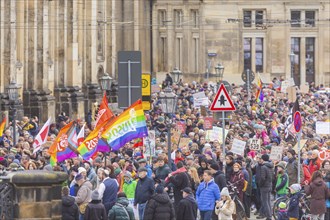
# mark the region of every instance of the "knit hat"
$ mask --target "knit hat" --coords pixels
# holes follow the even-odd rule
[[[181,191],[186,193],[191,194],[193,193],[191,188],[190,187],[186,187],[182,190]]]
[[[294,155],[295,157],[296,153],[294,149],[290,149],[289,148],[288,153],[292,154],[293,157]]]
[[[75,180],[76,182],[84,178],[83,177],[81,174],[77,174],[75,177]]]
[[[95,158],[94,162],[97,163],[102,163],[102,158],[98,157],[96,158]]]
[[[262,160],[265,161],[269,161],[269,155],[267,154],[263,154],[261,157]]]
[[[279,205],[280,210],[281,209],[285,209],[287,205],[286,204],[285,202],[280,202]]]
[[[286,167],[286,163],[283,161],[281,161],[275,166],[282,167],[280,168],[285,169]]]
[[[138,172],[147,172],[147,169],[144,167],[140,167],[138,170]]]
[[[214,170],[218,171],[220,168],[218,164],[217,163],[213,163],[210,165],[210,169],[211,168]]]
[[[230,196],[229,191],[227,187],[224,187],[221,191],[221,196]]]
[[[137,163],[147,163],[146,159],[141,159],[137,161],[139,162]]]
[[[293,184],[288,188],[290,189],[292,194],[294,194],[300,191],[301,189],[301,188],[300,184]]]
[[[10,150],[10,152],[15,153],[13,154],[17,154],[17,148],[12,147]]]
[[[157,186],[155,190],[156,193],[160,193],[159,194],[164,192],[164,186],[161,184],[157,185]]]
[[[126,171],[124,175],[124,177],[127,177],[132,178],[132,176],[130,172],[128,171]]]
[[[93,200],[99,200],[99,194],[98,190],[94,190],[92,193],[91,198]]]
[[[81,174],[82,172],[86,172],[87,174],[87,170],[83,167],[79,167],[78,169],[78,173]]]

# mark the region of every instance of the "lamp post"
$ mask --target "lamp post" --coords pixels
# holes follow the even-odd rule
[[[173,77],[174,82],[179,82],[180,78],[180,77],[182,74],[182,73],[179,69],[178,67],[175,67],[171,73]]]
[[[162,110],[167,116],[166,124],[167,128],[168,148],[168,164],[171,169],[171,127],[172,123],[171,114],[174,114],[176,109],[177,101],[177,95],[174,93],[170,87],[166,87],[163,92],[161,92],[159,96],[159,100],[161,101],[161,108]]]
[[[215,73],[216,79],[217,83],[220,79],[222,82],[223,78],[224,70],[224,66],[219,63],[215,66],[216,75]]]
[[[99,80],[101,87],[102,92],[103,90],[103,94],[107,95],[106,94],[106,91],[111,89],[112,79],[109,75],[108,73],[104,73],[103,76],[100,77]],[[104,165],[106,168],[107,153],[105,153],[104,160]]]
[[[292,50],[290,54],[291,68],[291,78],[293,79],[294,65],[294,63],[295,55],[293,51]]]
[[[13,123],[12,121],[13,129],[13,141],[14,147],[16,144],[16,120],[17,112],[16,105],[18,101],[19,96],[18,91],[21,88],[17,85],[16,81],[11,81],[7,89],[9,100],[13,110]]]

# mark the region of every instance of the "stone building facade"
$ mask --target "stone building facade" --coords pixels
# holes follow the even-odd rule
[[[21,88],[20,92],[25,115],[38,115],[44,122],[49,116],[53,117],[63,111],[74,117],[82,117],[90,110],[93,103],[101,98],[101,91],[99,87],[98,78],[107,71],[113,78],[117,79],[117,52],[123,50],[140,50],[142,54],[142,71],[153,75],[160,82],[164,75],[177,67],[183,72],[183,79],[203,81],[207,73],[214,74],[216,64],[221,63],[225,68],[224,78],[230,82],[241,82],[240,76],[244,69],[250,69],[255,72],[259,72],[263,80],[267,82],[274,77],[283,76],[290,78],[292,74],[297,85],[314,81],[318,84],[323,83],[329,86],[330,80],[330,3],[326,1],[289,0],[285,1],[202,0],[18,0],[0,0],[0,8],[0,105],[1,111],[8,109],[8,98],[6,94],[6,88],[11,81],[16,81]],[[290,54],[293,59],[291,66]]]

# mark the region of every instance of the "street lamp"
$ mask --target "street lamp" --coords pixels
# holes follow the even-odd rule
[[[19,96],[18,91],[20,88],[17,84],[16,81],[11,81],[7,89],[9,100],[12,106],[13,112],[13,141],[14,147],[16,144],[16,117],[17,113],[16,104],[18,100]]]
[[[180,77],[182,74],[182,73],[179,69],[178,67],[175,67],[171,73],[173,76],[174,83],[175,82],[179,82],[180,78]]]
[[[172,124],[171,115],[175,113],[177,102],[177,95],[174,93],[170,87],[166,87],[163,92],[161,92],[159,96],[159,100],[161,101],[161,108],[162,110],[167,116],[166,124],[167,128],[168,148],[168,164],[171,169],[171,126]]]
[[[224,69],[224,65],[223,67],[220,63],[216,65],[215,67],[216,75],[215,73],[216,78],[217,83],[219,79],[221,80],[223,79]]]
[[[292,50],[290,55],[291,67],[291,78],[293,79],[294,65],[294,63],[295,55],[293,51]]]

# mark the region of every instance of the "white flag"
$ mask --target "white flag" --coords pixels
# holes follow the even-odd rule
[[[47,141],[48,133],[49,131],[51,118],[49,118],[43,126],[42,128],[36,136],[34,141],[33,146],[34,150],[33,153],[35,153],[40,149],[42,144],[43,144]]]

